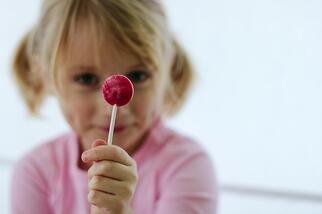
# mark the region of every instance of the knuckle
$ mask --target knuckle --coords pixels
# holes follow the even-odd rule
[[[98,192],[94,190],[90,190],[90,192],[88,194],[88,201],[93,204],[97,204],[99,201],[99,199]]]
[[[100,186],[99,185],[101,182],[101,178],[99,176],[96,176],[92,177],[92,178],[90,182],[90,184],[92,188],[96,188]]]
[[[132,167],[133,167],[136,172],[137,170],[137,164],[135,160],[133,160],[132,163]]]
[[[135,174],[129,174],[128,177],[128,181],[132,183],[136,183],[136,178]]]
[[[133,176],[134,176],[134,180],[136,183],[139,179],[139,176],[137,172],[135,172]]]
[[[134,183],[138,183],[137,182],[139,178],[137,172],[133,173],[131,173],[129,177],[130,181]]]
[[[97,148],[94,148],[92,152],[93,152],[93,156],[96,158],[99,156],[99,152],[100,154],[99,148],[95,147]]]
[[[128,185],[125,185],[123,188],[123,194],[126,198],[130,198],[131,197],[133,192],[132,188]]]
[[[94,170],[93,166],[91,166],[88,170],[87,175],[88,173],[88,178],[92,178],[94,175],[93,169]]]
[[[139,179],[137,175],[135,175],[132,181],[134,187],[135,185],[135,188],[137,184]]]
[[[107,172],[111,171],[113,168],[113,164],[109,163],[111,162],[105,161],[102,165],[102,169],[104,173]]]
[[[120,153],[119,149],[115,146],[113,146],[109,149],[111,149],[111,157],[113,160],[117,159],[120,154]]]

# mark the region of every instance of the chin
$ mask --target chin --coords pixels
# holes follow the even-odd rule
[[[124,138],[118,137],[114,135],[113,139],[112,144],[115,145],[119,146],[124,149],[128,147],[129,145],[128,139],[126,140],[122,139]]]

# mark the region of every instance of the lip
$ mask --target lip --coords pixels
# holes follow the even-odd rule
[[[122,125],[117,125],[119,126],[115,126],[114,129],[114,133],[119,133],[124,131],[127,127],[128,126]],[[106,132],[109,132],[110,131],[110,127],[108,127],[104,128],[105,133]]]

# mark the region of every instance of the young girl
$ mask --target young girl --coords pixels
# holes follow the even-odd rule
[[[25,37],[18,48],[14,61],[14,72],[23,96],[31,112],[36,113],[44,97],[50,94],[57,97],[63,113],[72,131],[47,142],[30,152],[17,163],[12,176],[12,213],[42,214],[53,213],[62,214],[103,213],[170,214],[215,213],[217,187],[212,162],[205,152],[196,142],[165,127],[162,118],[174,114],[181,106],[185,98],[192,79],[193,71],[186,54],[171,34],[160,0],[44,0],[39,21]],[[135,93],[131,103],[118,109],[113,145],[106,145],[105,141],[109,127],[111,107],[105,103],[101,91],[102,82],[111,74],[124,74],[134,83]]]

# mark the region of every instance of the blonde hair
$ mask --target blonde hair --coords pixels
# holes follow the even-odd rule
[[[171,82],[164,112],[168,116],[172,115],[178,111],[185,100],[193,79],[194,70],[185,51],[170,32],[163,8],[159,0],[51,0],[44,0],[42,8],[42,12],[39,22],[32,31],[28,32],[21,42],[16,51],[13,62],[13,71],[22,95],[31,113],[37,113],[45,95],[44,89],[40,83],[39,72],[33,72],[34,67],[31,59],[35,56],[39,57],[45,69],[49,71],[53,74],[60,56],[69,36],[75,31],[80,21],[89,21],[91,25],[93,32],[98,37],[96,47],[102,47],[100,43],[104,42],[104,33],[111,32],[114,44],[122,47],[139,58],[146,66],[161,70],[163,65],[162,58],[169,49],[174,49],[174,60],[171,69]]]

